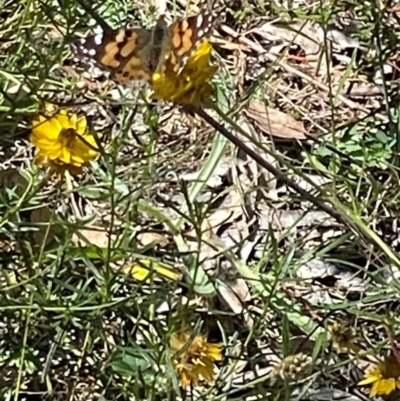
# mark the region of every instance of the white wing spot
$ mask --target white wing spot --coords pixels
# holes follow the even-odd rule
[[[95,44],[99,46],[100,45],[102,44],[103,40],[103,34],[98,34],[93,37],[93,39]]]
[[[86,54],[89,56],[94,57],[96,54],[96,50],[94,49],[85,49],[84,52]]]
[[[197,18],[197,28],[200,28],[202,26],[203,22],[203,17],[200,13]]]

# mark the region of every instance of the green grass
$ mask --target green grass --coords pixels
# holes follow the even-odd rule
[[[0,1],[0,398],[7,400],[173,400],[177,399],[230,400],[305,400],[330,388],[350,394],[368,390],[356,386],[371,355],[385,356],[391,348],[384,321],[396,339],[400,331],[398,298],[399,284],[398,226],[399,160],[398,100],[393,77],[387,77],[381,96],[354,97],[343,91],[350,82],[371,82],[374,73],[398,54],[398,23],[395,15],[374,5],[360,5],[355,1],[313,2],[293,10],[263,2],[248,2],[241,8],[216,2],[213,8],[224,11],[221,23],[243,33],[261,23],[261,17],[320,22],[322,26],[344,10],[353,10],[353,19],[364,23],[357,35],[370,51],[349,54],[350,61],[344,68],[325,54],[326,74],[308,79],[286,69],[283,63],[303,72],[305,63],[288,60],[287,55],[302,55],[302,49],[285,47],[274,64],[252,49],[246,48],[243,71],[231,62],[240,55],[222,42],[215,46],[215,60],[221,65],[214,82],[218,88],[214,109],[192,111],[149,100],[149,91],[131,91],[108,83],[106,76],[73,57],[69,45],[97,24],[75,1]],[[101,145],[101,155],[80,178],[61,182],[33,163],[34,150],[29,140],[32,119],[47,103],[86,116]],[[225,356],[215,382],[184,392],[173,368],[169,340],[171,333],[187,328],[208,335],[209,341],[222,343]],[[250,98],[260,100],[303,122],[307,132],[319,138],[300,141],[265,136],[244,111]],[[93,3],[92,8],[113,28],[129,22],[152,27],[157,13],[143,2],[106,1]],[[168,266],[183,276],[176,282],[155,274],[145,283],[123,272],[125,267],[140,260]],[[329,326],[336,321],[354,328],[360,354],[337,351]],[[255,32],[245,37],[268,48],[271,44]],[[167,6],[172,16],[185,14],[179,2]],[[317,89],[313,80],[327,85],[328,91]],[[223,28],[218,28],[224,39],[234,41]],[[210,236],[209,224],[218,224]],[[82,74],[91,85],[82,84]]]

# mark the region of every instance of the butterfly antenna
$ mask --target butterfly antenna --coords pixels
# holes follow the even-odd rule
[[[100,25],[103,30],[104,31],[108,31],[112,30],[112,29],[102,17],[84,0],[76,0],[79,5]]]

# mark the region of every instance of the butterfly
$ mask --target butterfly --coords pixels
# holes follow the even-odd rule
[[[169,27],[163,16],[159,17],[154,28],[150,30],[138,28],[130,29],[105,30],[102,34],[89,36],[76,43],[75,49],[78,56],[93,59],[102,68],[111,72],[111,78],[118,83],[133,86],[141,86],[145,83],[151,83],[151,77],[155,72],[164,72],[167,60],[174,73],[179,73],[184,66],[188,58],[202,40],[210,34],[213,23],[213,19],[210,13],[204,12],[174,21]]]

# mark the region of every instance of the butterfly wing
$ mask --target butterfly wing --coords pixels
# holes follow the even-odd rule
[[[210,34],[213,21],[211,14],[205,12],[176,21],[167,28],[164,18],[160,17],[153,31],[142,29],[130,29],[108,30],[99,35],[93,35],[79,41],[75,46],[76,52],[79,56],[94,59],[101,68],[111,72],[111,78],[119,83],[137,86],[151,81],[152,73],[164,70],[166,63],[175,72],[179,72],[187,58],[197,46],[201,40]]]
[[[160,71],[167,62],[172,66],[174,72],[178,72],[182,67],[185,61],[196,48],[201,40],[207,37],[211,32],[213,24],[213,19],[211,14],[207,12],[202,13],[178,20],[169,26],[167,31],[166,40],[164,40],[164,46],[162,50],[162,55],[157,66],[156,71]]]
[[[149,82],[151,75],[148,62],[150,53],[150,47],[151,31],[143,29],[121,29],[117,30],[110,30],[98,35],[93,35],[83,39],[75,44],[76,53],[81,57],[88,58],[95,60],[100,67],[111,72],[111,78],[121,84],[145,82]]]

